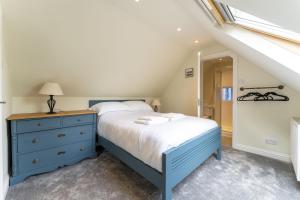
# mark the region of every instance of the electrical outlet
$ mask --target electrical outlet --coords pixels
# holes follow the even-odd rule
[[[265,143],[271,145],[277,145],[278,143],[279,142],[275,139],[265,139]]]

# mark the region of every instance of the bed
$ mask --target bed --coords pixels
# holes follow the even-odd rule
[[[189,117],[171,122],[166,123],[153,126],[147,126],[133,123],[138,116],[149,115],[149,111],[130,112],[128,111],[119,111],[101,115],[98,119],[98,144],[145,178],[162,190],[162,200],[172,200],[172,189],[181,181],[212,155],[215,154],[217,159],[221,160],[221,139],[220,128],[213,123],[212,120]],[[120,102],[129,100],[89,100],[89,107],[104,102]],[[187,128],[186,134],[179,134],[183,127]],[[195,133],[196,128],[200,133]],[[163,144],[160,140],[166,140]],[[172,132],[172,136],[167,132]]]

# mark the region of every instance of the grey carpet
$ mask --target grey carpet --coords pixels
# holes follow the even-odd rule
[[[173,196],[175,200],[265,200],[285,200],[300,199],[300,184],[296,182],[294,173],[291,165],[289,164],[251,154],[227,148],[223,152],[223,156],[222,161],[217,161],[213,156],[208,160],[183,181],[174,189]],[[154,200],[161,199],[160,191],[143,178],[131,170],[108,153],[106,151],[96,159],[85,160],[75,165],[62,168],[53,172],[30,177],[24,182],[10,188],[7,195],[7,200],[92,200],[96,199],[103,200],[130,200],[149,199]]]

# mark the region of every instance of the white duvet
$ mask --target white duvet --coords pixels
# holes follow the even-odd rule
[[[98,130],[98,134],[120,147],[153,168],[161,172],[162,170],[162,153],[174,147],[176,147],[192,138],[203,134],[207,131],[216,127],[217,127],[217,123],[212,120],[187,116],[181,119],[164,123],[153,125],[144,125],[133,122],[140,117],[152,115],[160,115],[158,113],[147,111],[117,111],[115,112],[109,112],[99,116]]]

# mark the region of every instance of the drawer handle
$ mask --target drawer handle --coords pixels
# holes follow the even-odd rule
[[[35,138],[32,140],[33,145],[34,144],[36,144],[38,140]]]
[[[62,133],[57,135],[58,138],[65,137],[66,135]]]
[[[85,149],[86,148],[82,147],[81,146],[80,151],[84,151]]]
[[[38,123],[37,126],[41,126],[41,123]]]
[[[58,155],[62,155],[66,153],[66,151],[61,151],[56,154]]]
[[[82,119],[77,119],[77,122],[80,122],[81,120]]]
[[[82,131],[81,130],[80,135],[86,134],[84,131]]]
[[[32,162],[32,164],[36,164],[40,161],[37,159],[33,159]]]

